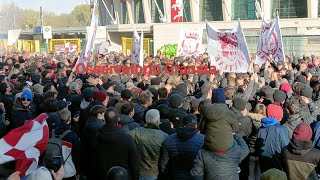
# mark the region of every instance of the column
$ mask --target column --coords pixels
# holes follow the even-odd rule
[[[132,0],[128,0],[126,1],[127,11],[129,22],[130,24],[134,24],[133,14],[132,7]]]
[[[200,20],[200,0],[190,0],[190,4],[191,16],[192,22],[199,22]]]
[[[164,10],[164,14],[166,18],[166,22],[171,22],[171,0],[163,0]]]
[[[223,17],[223,21],[231,21],[232,11],[232,0],[222,0],[222,7]]]
[[[307,4],[308,18],[317,18],[318,16],[318,0],[307,0]]]
[[[272,12],[271,8],[271,4],[272,0],[261,0],[261,7],[263,14],[264,12],[264,17],[266,20],[271,19],[271,10]]]
[[[122,2],[119,1],[115,1],[113,2],[114,8],[115,20],[117,24],[120,24],[120,17],[122,16],[121,11],[121,7],[120,3]]]
[[[152,20],[151,22],[151,11],[149,3],[149,0],[142,0],[144,15],[145,23],[147,23],[151,24]]]

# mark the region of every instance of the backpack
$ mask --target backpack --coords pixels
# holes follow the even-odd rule
[[[53,163],[53,157],[57,156],[60,157],[61,157],[62,161],[61,163],[63,166],[68,159],[71,154],[71,151],[70,154],[65,158],[63,155],[63,150],[62,145],[63,147],[63,143],[62,139],[69,133],[73,131],[69,130],[66,130],[64,133],[57,137],[56,133],[55,135],[55,131],[53,128],[52,133],[52,135],[48,142],[48,144],[43,156],[44,164],[47,168],[52,169],[56,171],[58,170],[56,166]]]

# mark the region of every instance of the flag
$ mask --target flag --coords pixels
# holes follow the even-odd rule
[[[272,55],[273,59],[277,62],[277,61],[281,61],[284,62],[284,58],[285,58],[283,49],[282,38],[281,30],[280,25],[279,18],[278,16],[275,18],[270,22],[263,20],[262,23],[259,40],[257,52],[257,55],[255,63],[259,65],[261,67],[265,62],[269,55]]]
[[[183,0],[171,0],[171,22],[183,22],[183,8],[184,4]]]
[[[21,31],[21,29],[16,29],[18,30],[8,30],[8,40],[7,45],[9,46],[13,46],[19,38]]]
[[[96,14],[95,13],[95,4],[94,2],[94,7],[92,12],[91,26],[90,24],[89,30],[87,34],[87,38],[86,49],[84,57],[90,60],[90,57],[92,53],[92,51],[94,47],[94,43],[97,30],[98,26],[98,18]]]
[[[246,41],[240,23],[239,19],[236,27],[230,30],[223,32],[218,30],[214,28],[207,22],[206,27],[207,27],[208,41],[208,48],[207,50],[210,57],[210,64],[218,69],[223,68],[224,72],[230,72],[243,73],[247,72],[249,65],[250,57]]]
[[[141,38],[135,28],[134,29],[133,35],[133,39],[132,44],[133,42],[132,48],[133,46],[132,53],[132,63],[136,65],[140,65],[142,61],[142,65],[143,63],[143,33],[141,34]]]
[[[16,171],[21,171],[21,176],[28,175],[37,168],[39,160],[39,156],[43,153],[47,146],[49,137],[49,131],[48,126],[46,120],[48,115],[44,113],[36,117],[35,119],[28,121],[22,126],[11,131],[0,140],[0,164],[16,160]]]
[[[201,29],[187,30],[189,29],[182,28],[182,33],[180,33],[180,36],[178,44],[177,56],[193,56],[193,55],[197,56],[200,54],[202,42],[202,38],[203,30]]]
[[[99,54],[103,54],[107,53],[107,49],[111,46],[110,40],[106,40],[108,41],[103,41],[100,43],[99,50]]]

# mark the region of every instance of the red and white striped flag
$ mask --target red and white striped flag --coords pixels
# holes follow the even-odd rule
[[[257,64],[261,67],[265,62],[269,55],[272,55],[273,59],[277,62],[277,61],[281,61],[284,62],[284,54],[282,41],[282,37],[279,19],[278,15],[276,18],[275,18],[270,22],[263,20],[262,23],[259,40],[257,52],[257,57],[255,63],[256,64]]]
[[[49,129],[46,120],[48,115],[44,113],[36,117],[35,119],[28,121],[22,126],[11,131],[0,140],[0,164],[12,161],[16,161],[16,170],[21,172],[20,176],[28,175],[37,168],[39,160],[39,156],[43,153],[47,146],[49,137]]]

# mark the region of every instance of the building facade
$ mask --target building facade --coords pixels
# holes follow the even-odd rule
[[[133,27],[135,26],[138,31],[143,31],[145,35],[150,41],[150,55],[163,45],[170,44],[177,44],[181,27],[185,27],[191,29],[197,29],[201,28],[204,30],[203,39],[203,51],[205,51],[207,44],[207,39],[205,27],[205,21],[207,21],[217,28],[223,30],[230,29],[234,27],[238,18],[240,18],[249,49],[251,53],[255,53],[261,24],[261,20],[258,19],[257,11],[256,0],[99,0],[100,25],[106,27],[107,36],[113,43],[113,47],[115,51],[120,51],[124,46],[124,38],[132,38]],[[294,52],[300,54],[313,50],[320,53],[320,0],[258,0],[265,19],[271,19],[278,14],[281,20],[280,21],[282,30],[284,47],[287,54]],[[183,8],[182,15],[182,22],[172,22],[173,18],[171,15],[173,10],[172,1],[176,2],[176,5],[180,3]],[[124,53],[130,54],[130,49]]]

